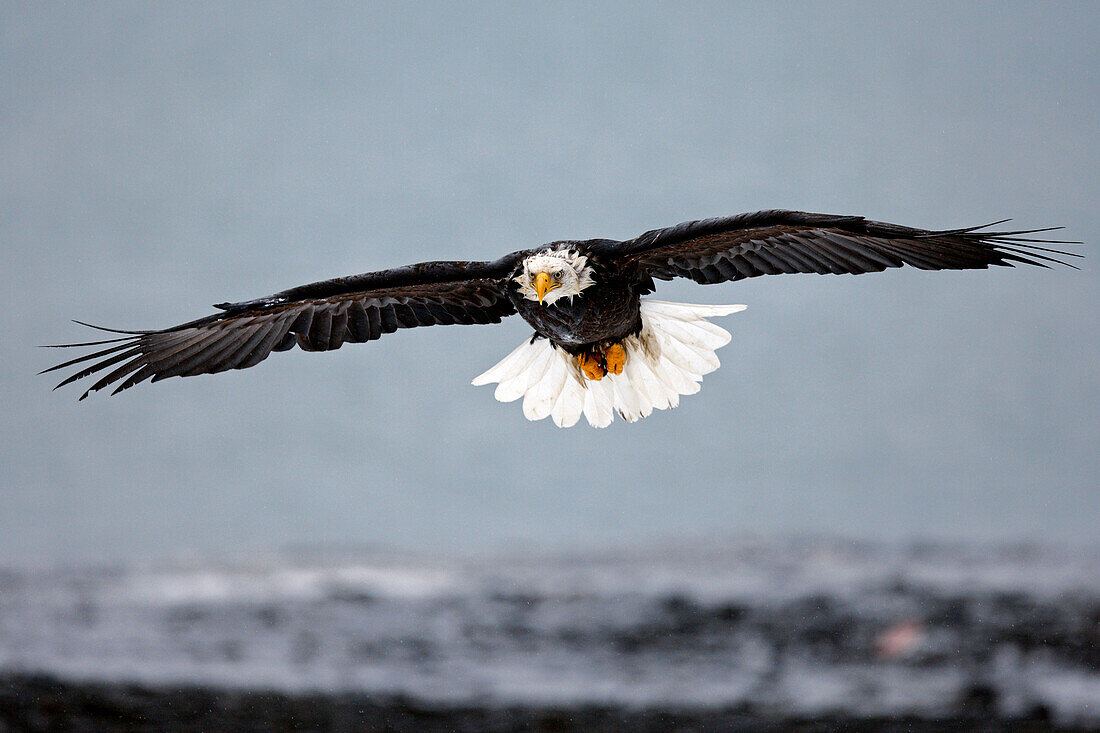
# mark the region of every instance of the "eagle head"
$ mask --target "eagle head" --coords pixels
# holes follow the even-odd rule
[[[560,298],[578,296],[584,289],[594,284],[593,268],[587,264],[587,257],[574,250],[566,249],[548,249],[524,259],[519,273],[514,279],[524,297],[548,306]]]

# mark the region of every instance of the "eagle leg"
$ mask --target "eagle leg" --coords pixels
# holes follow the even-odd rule
[[[600,355],[587,352],[583,352],[575,356],[578,365],[587,378],[591,380],[598,381],[602,379],[606,374],[606,370],[603,365]]]
[[[617,375],[622,373],[626,360],[626,352],[622,345],[618,343],[611,343],[604,351],[604,358],[606,371],[613,374]]]

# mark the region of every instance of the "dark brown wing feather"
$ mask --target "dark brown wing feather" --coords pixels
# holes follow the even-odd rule
[[[367,342],[398,329],[441,324],[492,324],[515,312],[502,284],[522,254],[518,253],[494,262],[434,262],[310,284],[252,301],[218,304],[223,312],[163,330],[134,332],[121,330],[122,338],[76,344],[64,344],[59,347],[105,347],[50,368],[45,373],[76,366],[78,370],[60,383],[58,387],[95,375],[100,376],[79,398],[84,399],[89,393],[116,384],[112,395],[146,380],[158,381],[172,376],[191,376],[252,367],[275,351],[284,351],[297,346],[307,351],[325,351],[339,348],[345,343]]]
[[[630,241],[600,244],[601,254],[637,264],[642,273],[660,279],[686,277],[705,284],[736,280],[763,275],[792,273],[859,274],[908,265],[927,270],[974,269],[1017,263],[1044,266],[1048,262],[1067,264],[1049,255],[1076,257],[1080,255],[1038,247],[1035,243],[1074,243],[1060,240],[1030,239],[1025,236],[1050,229],[1015,231],[980,231],[988,227],[940,231],[916,229],[854,217],[784,211],[766,211],[736,216],[687,222],[668,228],[650,231]]]

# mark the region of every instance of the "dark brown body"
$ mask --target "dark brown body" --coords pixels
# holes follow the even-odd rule
[[[508,294],[518,313],[535,329],[536,333],[572,354],[590,351],[598,345],[621,340],[641,330],[640,295],[649,291],[639,284],[636,270],[617,272],[597,266],[594,278],[596,282],[572,298],[562,297],[547,306],[526,298],[519,292],[518,286],[511,280]]]

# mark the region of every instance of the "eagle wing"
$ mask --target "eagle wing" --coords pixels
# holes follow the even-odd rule
[[[685,276],[705,285],[763,275],[793,273],[860,274],[908,265],[927,270],[962,269],[984,269],[991,265],[1027,264],[1045,266],[1046,261],[1067,264],[1049,255],[1081,256],[1038,246],[1034,243],[1074,243],[1061,240],[1030,239],[1025,236],[1058,228],[1012,231],[988,231],[990,225],[954,230],[924,230],[868,220],[857,216],[843,216],[776,210],[687,222],[671,227],[649,231],[630,241],[601,243],[598,248],[603,256],[639,266],[642,275],[665,280]]]
[[[206,374],[254,366],[276,351],[288,350],[296,345],[307,351],[336,350],[345,343],[365,342],[400,329],[434,325],[495,323],[516,312],[505,291],[505,280],[523,253],[515,253],[494,262],[428,262],[388,270],[317,282],[251,301],[217,304],[222,312],[162,330],[140,331],[103,330],[124,334],[121,338],[60,345],[56,347],[106,347],[46,369],[43,373],[73,367],[80,368],[56,387],[98,374],[102,375],[79,398],[117,383],[112,395],[146,380],[158,381],[167,377]]]

